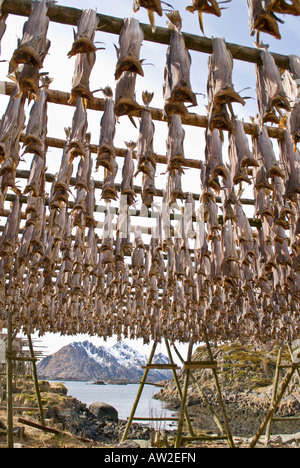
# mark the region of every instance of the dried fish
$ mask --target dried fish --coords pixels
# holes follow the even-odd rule
[[[220,185],[217,179],[219,175],[225,180],[229,178],[230,174],[228,169],[223,161],[222,148],[222,142],[219,130],[215,129],[211,131],[208,129],[205,134],[206,143],[205,152],[205,159],[209,176],[208,181],[208,186],[214,189],[215,188],[219,193],[220,189]]]
[[[18,256],[18,262],[20,266],[23,264],[27,264],[31,253],[30,250],[30,242],[33,236],[34,227],[35,226],[32,225],[25,227],[22,237]]]
[[[299,0],[289,0],[292,2],[290,3],[289,3],[285,0],[266,0],[265,3],[265,8],[267,11],[271,11],[275,13],[288,14],[299,16],[300,14],[300,5]]]
[[[235,204],[236,228],[237,239],[241,250],[241,255],[240,257],[243,263],[247,263],[248,264],[255,255],[253,243],[253,235],[251,227],[248,219],[243,209],[241,202]]]
[[[77,175],[76,173],[75,188],[78,189],[84,189],[87,193],[89,189],[89,183],[91,176],[92,172],[92,168],[93,162],[91,156],[91,152],[86,150],[85,157],[81,158],[80,159],[78,166]]]
[[[9,14],[2,14],[0,9],[0,15],[1,13],[0,20],[0,55],[1,53],[1,41],[3,37],[6,30],[6,22],[8,15]]]
[[[29,120],[27,126],[25,135],[24,144],[25,149],[24,153],[33,153],[38,155],[43,159],[45,158],[45,154],[46,146],[45,140],[47,132],[47,102],[48,94],[47,90],[48,84],[41,89],[40,90],[38,96],[38,101],[36,101],[32,107],[30,114]]]
[[[300,101],[298,96],[299,94],[299,88],[298,83],[300,79],[300,57],[293,55],[290,58],[291,71],[285,71],[283,78],[283,86],[290,103],[291,107],[291,112],[287,114],[287,124],[295,144],[296,145],[300,140]]]
[[[0,254],[3,256],[8,255],[13,252],[16,247],[16,243],[18,239],[18,235],[19,227],[21,219],[21,207],[20,198],[16,197],[11,210],[7,218],[2,235],[0,241]]]
[[[271,11],[267,11],[265,7],[265,1],[261,0],[247,0],[249,20],[250,33],[254,37],[255,31],[264,32],[273,36],[277,39],[281,39],[278,22],[285,23],[280,19]]]
[[[204,35],[203,17],[203,13],[213,14],[214,15],[218,17],[221,17],[221,9],[223,9],[219,7],[219,3],[230,3],[231,1],[232,0],[222,1],[224,2],[219,2],[216,0],[192,0],[192,5],[187,7],[186,9],[192,13],[196,11],[198,11],[199,22],[201,30]]]
[[[156,13],[160,16],[162,16],[163,12],[161,4],[161,0],[133,0],[133,11],[136,12],[142,7],[146,9],[147,9],[148,13],[149,20],[151,25],[152,32],[155,32],[156,27],[155,26],[155,22],[154,13]]]
[[[210,58],[213,78],[213,91],[214,105],[218,108],[221,104],[237,102],[245,106],[245,101],[235,90],[232,82],[233,62],[232,56],[229,50],[227,49],[225,41],[223,38],[212,38],[213,52]]]
[[[87,54],[97,51],[96,47],[94,44],[95,30],[96,32],[99,22],[97,15],[96,10],[88,9],[84,9],[77,25],[77,33],[74,29],[74,40],[71,51],[68,54],[69,58],[75,55],[80,54]]]
[[[144,205],[148,208],[150,208],[153,202],[154,197],[158,194],[157,193],[155,186],[155,167],[151,164],[150,163],[147,174],[143,173],[142,186],[142,201]]]
[[[70,153],[70,163],[72,163],[75,157],[79,157],[86,158],[87,142],[89,141],[89,137],[87,135],[88,120],[87,119],[87,113],[83,103],[83,98],[77,98],[76,109],[74,113],[70,134],[68,146],[68,149]]]
[[[254,176],[254,185],[257,190],[264,188],[268,190],[273,190],[273,185],[269,182],[267,172],[264,164],[264,160],[258,148],[258,141],[254,139],[254,151],[256,158],[257,163],[258,161],[258,166],[254,168],[253,174]]]
[[[112,90],[108,87],[103,91],[107,97],[105,103],[105,107],[101,122],[100,137],[98,153],[96,163],[96,170],[100,166],[104,167],[112,174],[114,169],[113,165],[113,161],[116,155],[115,154],[114,141],[115,133],[116,119],[114,111],[114,102],[112,98]]]
[[[55,208],[59,208],[63,202],[68,204],[69,195],[70,191],[69,184],[70,186],[70,179],[72,175],[73,169],[73,165],[70,161],[70,154],[68,149],[69,143],[68,140],[64,146],[62,158],[60,168],[58,173],[52,185],[52,192],[50,195],[50,207]]]
[[[90,77],[94,66],[96,61],[96,53],[90,53],[86,54],[78,54],[76,57],[74,73],[72,80],[72,86],[70,99],[69,103],[74,104],[79,97],[83,98],[84,100],[88,100],[92,101],[94,98],[92,93],[90,90]]]
[[[232,122],[229,116],[226,102],[216,104],[214,94],[215,90],[214,64],[211,55],[208,60],[208,75],[207,86],[208,108],[208,127],[211,131],[216,128],[223,129],[227,130],[232,133],[234,131]],[[231,105],[231,103],[228,104]]]
[[[45,193],[45,174],[46,170],[45,163],[45,159],[43,159],[36,153],[33,158],[28,179],[28,182],[24,190],[24,194],[30,193],[34,197],[42,197]]]
[[[12,158],[15,162],[18,160],[19,148],[19,143],[22,130],[23,131],[25,120],[25,114],[24,109],[25,101],[22,97],[17,98],[17,87],[13,91],[6,109],[0,124],[0,163],[3,164],[7,160]]]
[[[279,113],[281,108],[287,111],[291,111],[289,100],[284,90],[279,69],[278,68],[273,57],[267,49],[268,48],[260,48],[260,54],[262,62],[262,65],[256,65],[256,69],[257,83],[256,88],[259,112],[262,122],[269,122],[279,123],[279,118],[276,113],[277,110]]]
[[[115,159],[111,159],[111,172],[104,168],[104,181],[102,189],[102,194],[101,199],[103,199],[107,201],[110,200],[116,200],[118,199],[118,195],[117,190],[115,186],[115,178],[117,174],[118,170],[118,165]]]
[[[229,156],[230,162],[231,164],[232,178],[234,185],[244,182],[251,184],[251,181],[248,174],[247,167],[248,166],[242,166],[239,158],[240,154],[237,149],[233,135],[230,135]],[[257,162],[257,166],[258,168],[258,164]]]
[[[45,53],[49,48],[49,42],[47,38],[47,33],[50,20],[47,15],[48,8],[52,2],[49,0],[39,0],[41,1],[32,3],[32,10],[29,18],[24,25],[22,39],[18,41],[18,47],[14,52],[9,65],[9,74],[12,74],[17,68],[19,64],[26,64],[38,67],[40,69],[43,65],[42,60],[44,57]]]
[[[184,200],[185,196],[182,190],[181,177],[181,172],[176,169],[172,169],[168,171],[167,190],[167,203],[170,207],[171,206],[177,202],[177,198],[178,199]]]
[[[207,232],[208,230],[207,240],[211,240],[214,237],[218,235],[221,228],[218,217],[218,207],[215,200],[212,198],[208,197],[205,201],[205,218],[207,222]]]
[[[183,173],[182,165],[183,165],[185,160],[184,151],[184,144],[185,132],[182,126],[181,116],[173,113],[169,126],[168,130],[167,149],[167,171],[176,170],[181,173]]]
[[[144,32],[140,26],[139,21],[133,18],[126,18],[122,29],[119,38],[119,48],[116,48],[117,52],[118,60],[115,73],[115,79],[118,80],[125,71],[140,74],[138,75],[144,76],[142,65],[140,59],[140,51],[144,37]]]
[[[269,218],[270,217],[274,218],[274,212],[271,200],[269,193],[265,193],[268,191],[261,189],[256,193],[255,202],[255,216],[261,219],[263,219],[263,217]]]
[[[181,18],[179,12],[175,11],[167,14],[167,16],[171,22],[172,33],[170,39],[170,45],[167,51],[167,61],[164,76],[164,99],[165,103],[164,108],[165,115],[178,114],[185,115],[187,112],[184,103],[188,102],[193,106],[197,106],[196,94],[192,91],[190,79],[191,57],[189,52],[185,45],[185,40],[180,30],[181,28]]]
[[[89,227],[95,225],[96,225],[96,221],[94,215],[96,201],[95,198],[95,183],[92,177],[91,176],[88,182],[88,190],[86,196],[85,217],[86,226]]]
[[[235,130],[233,138],[236,149],[239,162],[241,168],[246,167],[257,167],[258,164],[249,148],[249,142],[245,132],[243,123],[238,118],[234,119],[234,124]]]
[[[143,92],[143,96],[144,108],[143,108],[140,122],[139,133],[137,144],[137,156],[138,162],[136,175],[138,172],[142,172],[152,178],[153,172],[153,168],[155,174],[156,163],[153,146],[153,143],[155,128],[152,118],[151,111],[149,107],[153,97],[153,93]]]
[[[0,176],[0,213],[1,215],[5,214],[5,210],[4,205],[5,202],[8,189],[8,187],[5,187],[5,183],[2,188],[2,182],[3,176]]]
[[[134,113],[140,110],[141,106],[136,102],[135,97],[136,73],[125,71],[117,81],[116,87],[115,98],[115,113],[117,117],[125,115],[129,116]]]
[[[292,72],[295,79],[300,79],[300,60],[299,56],[294,55],[290,55],[289,58],[291,68],[291,72]]]
[[[135,192],[133,186],[134,167],[133,156],[132,154],[136,144],[135,142],[127,142],[126,145],[127,147],[126,154],[122,171],[121,194],[127,197],[127,202],[128,206],[133,204],[135,200]]]
[[[267,177],[271,178],[276,176],[279,177],[284,178],[284,174],[283,170],[279,166],[279,161],[276,160],[275,154],[272,143],[268,135],[267,130],[264,125],[258,137],[258,149],[260,154],[263,159],[263,161],[266,171]]]
[[[284,140],[280,142],[281,150],[288,173],[288,177],[285,184],[285,193],[284,198],[291,201],[293,204],[297,205],[297,197],[300,192],[300,154],[298,149],[294,150],[293,140],[287,129],[284,132]]]

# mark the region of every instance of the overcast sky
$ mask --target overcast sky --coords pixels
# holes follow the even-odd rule
[[[44,68],[54,80],[50,88],[65,91],[70,91],[75,62],[75,58],[68,59],[67,54],[71,48],[73,40],[73,26],[50,23],[48,36],[51,41],[51,47],[44,63]],[[210,15],[204,16],[204,26],[207,37],[224,37],[226,41],[253,47],[254,38],[249,34],[247,4],[246,0],[233,0],[223,12],[221,19]],[[137,78],[137,101],[142,105],[141,96],[143,89],[154,93],[153,106],[162,108],[163,98],[162,89],[167,46],[152,43],[144,41],[140,57],[145,59],[144,72],[146,76]],[[98,31],[95,40],[104,43],[105,50],[98,50],[96,63],[91,78],[91,91],[108,85],[115,87],[114,75],[116,62],[116,55],[114,44],[118,45],[118,36]],[[237,92],[249,87],[242,95],[251,97],[244,108],[237,104],[234,109],[238,115],[248,121],[250,116],[255,114],[257,110],[255,95],[255,82],[254,65],[243,62],[235,61],[233,80]],[[280,28],[283,40],[277,40],[269,35],[261,34],[262,41],[270,45],[270,50],[287,55],[292,54],[299,54],[299,18],[280,15],[285,22]],[[80,8],[96,8],[98,13],[124,18],[133,16],[132,0],[59,0],[57,4]],[[7,31],[3,37],[1,59],[7,61],[0,63],[0,80],[7,82],[8,62],[17,44],[17,37],[21,37],[25,17],[10,16],[7,21]],[[74,109],[68,107],[49,105],[48,135],[52,137],[65,138],[64,128],[71,125]],[[196,52],[191,52],[192,59],[191,78],[193,92],[206,94],[208,55]],[[203,148],[203,129],[185,127],[186,134],[185,143],[186,157],[204,159]],[[187,0],[168,0],[181,14],[183,22],[182,31],[201,35],[197,15],[184,10],[191,2]],[[138,132],[126,117],[122,117],[116,131],[115,146],[124,147],[124,141],[136,141]],[[165,154],[166,127],[164,123],[155,122],[156,130],[154,150],[160,154]],[[97,144],[99,140],[100,122],[101,114],[89,111],[89,130],[92,135],[92,143]],[[47,157],[47,166],[50,173],[58,171],[62,151],[51,149]],[[60,338],[51,336],[43,341],[48,347],[48,352],[54,351],[75,338]],[[191,172],[187,171],[183,177],[183,189],[192,187],[196,192],[198,180],[191,176]],[[206,98],[198,95],[198,107],[190,111],[206,115]],[[143,9],[133,15],[143,23],[148,23],[147,11]],[[0,95],[0,117],[5,111],[9,97]],[[155,15],[157,25],[166,27],[166,16],[161,18]],[[30,168],[31,156],[27,155],[25,162],[20,165],[21,168]],[[157,178],[157,186],[164,185],[166,179],[162,176]],[[101,344],[102,340],[88,338],[96,344]],[[143,348],[140,343],[130,343],[139,349]],[[96,97],[103,97],[101,93],[97,93]],[[122,174],[120,166],[118,177]],[[76,340],[87,338],[79,336]],[[26,112],[27,116],[30,110],[28,107]],[[101,178],[101,168],[98,176]],[[115,340],[108,343],[113,344]]]

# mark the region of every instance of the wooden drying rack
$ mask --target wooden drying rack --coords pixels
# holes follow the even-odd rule
[[[76,26],[83,10],[57,5],[51,5],[47,13],[50,21],[67,25]],[[256,64],[262,63],[258,49],[226,42],[226,46],[230,51],[234,59]],[[31,0],[4,0],[1,9],[3,14],[9,14],[27,17],[31,14]],[[183,32],[186,45],[189,50],[212,54],[212,39]],[[157,27],[154,35],[149,25],[140,23],[144,33],[144,40],[162,44],[169,44],[171,32],[168,28]],[[124,23],[122,19],[97,13],[99,20],[99,31],[119,35]],[[70,104],[70,93],[57,90],[48,89],[48,103],[74,107],[76,103]],[[204,128],[208,128],[208,117],[194,113],[189,113],[181,118],[183,125]],[[271,52],[277,65],[282,69],[289,70],[290,64],[288,56]],[[95,98],[87,103],[87,109],[104,112],[105,99]],[[283,129],[265,125],[269,137],[279,140],[283,139]],[[65,140],[47,136],[46,141],[46,147],[64,148]],[[167,122],[162,109],[150,107],[153,121]],[[185,157],[183,167],[200,170],[200,160]],[[258,128],[255,124],[248,122],[243,122],[245,133],[256,137]],[[10,96],[15,86],[12,82],[2,82],[2,88],[5,94]],[[167,156],[155,154],[155,159],[158,164],[167,165]],[[126,148],[116,148],[116,156],[124,158],[126,154]],[[24,171],[17,170],[16,178],[25,178],[29,174]],[[254,200],[246,199],[240,199],[243,205],[254,205]],[[261,225],[260,220],[249,219],[253,228]],[[95,144],[88,145],[92,153],[97,153],[99,146]],[[101,189],[103,185],[100,181],[95,180],[95,189]],[[46,174],[46,181],[53,181],[53,174]],[[140,117],[141,110],[132,114],[133,117]],[[134,186],[136,193],[141,193],[141,187]],[[157,190],[157,197],[162,197],[162,190]],[[199,199],[199,195],[193,194],[195,200]],[[22,202],[26,204],[26,198],[22,196]],[[215,200],[220,204],[220,197]],[[7,197],[12,201],[13,195]]]
[[[50,21],[67,25],[76,26],[83,10],[53,4],[49,7],[48,14]],[[226,42],[226,46],[232,55],[233,59],[256,64],[261,64],[260,54],[258,49]],[[31,0],[4,0],[1,7],[3,14],[23,16],[28,17],[31,12]],[[189,50],[208,54],[212,54],[212,39],[183,32],[186,46]],[[144,40],[167,45],[170,43],[171,32],[168,28],[157,27],[154,35],[149,25],[140,23],[144,33]],[[99,21],[99,29],[103,32],[119,35],[124,23],[122,19],[100,14],[97,14]],[[204,128],[208,128],[208,117],[189,112],[182,120],[183,125]],[[48,89],[48,102],[66,106],[70,106],[70,93]],[[182,425],[186,410],[185,402],[187,387],[191,369],[204,364],[191,362],[191,352],[185,369],[187,373],[185,384],[183,403],[181,409],[180,421]],[[272,54],[278,67],[283,70],[290,70],[289,56],[273,53]],[[88,109],[104,112],[105,99],[94,98],[94,100],[86,103]],[[276,127],[266,126],[269,137],[279,140],[283,138],[283,129]],[[46,137],[46,143],[47,147],[63,148],[66,141],[52,137]],[[13,447],[12,424],[12,401],[8,405],[9,414],[8,445]],[[152,119],[160,122],[167,121],[164,117],[162,109],[151,108]],[[257,125],[243,122],[245,133],[252,136],[257,135]],[[183,167],[200,169],[200,162],[193,159],[186,158]],[[15,85],[6,81],[2,86],[6,95],[10,96]],[[156,162],[160,164],[167,164],[167,159],[165,155],[155,155]],[[28,178],[28,171],[17,170],[17,178]],[[125,157],[126,149],[116,148],[116,156]],[[90,148],[92,153],[97,153],[99,146],[90,144]],[[102,189],[102,182],[95,180],[95,188]],[[248,205],[254,205],[254,200],[245,200],[241,203]],[[46,179],[49,183],[54,179],[52,174],[46,174]],[[134,113],[132,117],[140,117],[141,110]],[[157,190],[157,196],[162,197],[162,191]],[[141,192],[141,187],[135,187],[137,193]],[[8,372],[8,384],[12,379]],[[211,367],[215,375],[216,371],[215,366]],[[199,199],[198,195],[194,193],[194,199]],[[22,197],[22,203],[26,202],[26,197]],[[13,199],[9,194],[6,200]],[[232,441],[230,433],[228,441]],[[12,334],[11,325],[9,321],[10,331]],[[11,364],[10,358],[7,365]]]

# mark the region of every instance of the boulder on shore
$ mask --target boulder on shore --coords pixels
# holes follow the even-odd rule
[[[118,411],[112,406],[106,403],[100,402],[94,402],[89,406],[89,410],[99,419],[110,417],[112,421],[118,422]]]

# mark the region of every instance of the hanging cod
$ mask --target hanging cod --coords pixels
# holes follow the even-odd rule
[[[139,24],[138,20],[131,18],[126,18],[119,37],[119,47],[116,47],[118,59],[115,72],[116,83],[115,102],[115,113],[117,117],[127,115],[131,118],[130,114],[140,109],[140,107],[135,99],[135,93],[136,75],[145,76],[142,67],[142,61],[140,61],[140,51],[144,35],[143,31]]]
[[[74,31],[74,41],[71,49],[67,56],[70,58],[76,55],[75,68],[72,83],[72,87],[70,100],[70,104],[74,103],[79,96],[87,100],[93,100],[93,94],[90,90],[90,76],[96,61],[96,51],[97,49],[94,42],[95,33],[97,29],[99,21],[95,10],[87,9],[82,12],[81,17],[78,22],[77,28],[77,32]]]
[[[290,103],[291,111],[286,113],[287,119],[287,125],[289,129],[294,142],[295,148],[297,144],[300,140],[300,101],[298,96],[299,88],[296,84],[300,82],[300,57],[292,54],[289,58],[291,67],[291,71],[286,70],[283,77],[283,87],[286,94]]]
[[[153,97],[153,93],[143,92],[143,96],[144,108],[143,108],[140,122],[139,135],[137,145],[137,156],[138,162],[136,176],[139,172],[143,172],[142,187],[142,200],[146,207],[150,208],[153,201],[153,198],[156,194],[155,183],[156,161],[153,147],[153,143],[155,128],[154,124],[152,120],[151,110],[149,107]]]
[[[266,47],[260,47],[260,56],[262,61],[262,65],[256,65],[256,89],[259,112],[260,118],[263,123],[270,122],[279,123],[280,119],[282,116],[282,109],[289,112],[291,108],[289,100],[284,90],[283,84],[279,70],[272,55],[270,53]]]
[[[198,11],[199,22],[200,28],[203,34],[204,34],[203,14],[204,13],[212,14],[218,17],[221,17],[221,11],[223,8],[219,6],[220,4],[229,3],[232,1],[230,0],[219,1],[215,0],[192,0],[192,5],[185,8],[192,13],[196,11]]]
[[[164,85],[163,90],[165,106],[164,107],[164,112],[167,117],[173,114],[187,115],[187,110],[184,103],[188,102],[193,106],[197,105],[196,95],[192,90],[190,80],[191,57],[189,52],[185,45],[185,39],[181,32],[182,21],[178,10],[167,14],[168,19],[170,20],[169,27],[172,31],[170,39],[170,45],[167,51],[167,61],[164,74]]]
[[[19,88],[19,93],[24,95],[29,101],[33,98],[37,101],[39,92],[39,81],[42,76],[47,75],[47,73],[40,73],[45,58],[48,53],[51,43],[47,38],[47,33],[50,20],[47,15],[48,8],[53,3],[52,0],[40,0],[42,1],[32,3],[32,10],[28,20],[24,25],[22,39],[18,41],[18,47],[14,52],[9,64],[9,72],[10,78],[18,84]]]
[[[99,146],[96,162],[96,171],[100,167],[104,167],[104,181],[102,189],[102,196],[101,198],[107,201],[112,200],[116,200],[118,197],[116,188],[114,182],[118,168],[115,151],[114,142],[116,119],[114,111],[114,106],[113,93],[110,87],[107,87],[102,90],[105,96],[106,96],[104,112],[101,121],[100,137]]]
[[[156,29],[155,22],[155,18],[154,13],[156,13],[161,17],[163,14],[162,5],[160,4],[165,3],[160,0],[133,0],[133,10],[135,14],[142,7],[146,9],[147,9],[149,19],[151,27],[152,32],[154,33]]]
[[[257,43],[259,43],[260,32],[264,32],[273,36],[277,39],[281,39],[281,36],[278,23],[284,23],[284,21],[277,17],[274,13],[270,7],[270,1],[260,0],[247,0],[248,9],[249,25],[251,35],[254,36],[257,30]],[[268,2],[269,4],[269,8],[267,8]]]
[[[232,55],[226,46],[225,40],[222,38],[212,38],[213,52],[208,60],[208,69],[209,69],[207,86],[209,103],[208,108],[209,120],[208,125],[211,130],[215,128],[226,129],[231,132],[233,131],[233,124],[228,114],[227,105],[232,116],[235,116],[231,105],[234,103],[239,103],[245,106],[245,100],[234,90],[234,86],[232,81],[233,65],[233,60]]]

